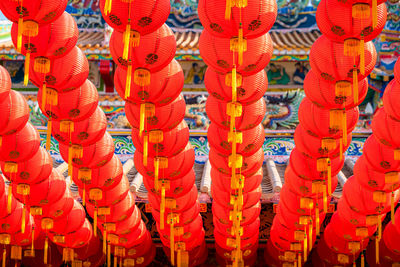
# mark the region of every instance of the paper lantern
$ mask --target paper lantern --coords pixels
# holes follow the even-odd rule
[[[225,237],[225,242],[227,238],[235,238],[235,237],[232,233],[232,224],[227,227],[227,226],[219,222],[217,218],[213,218],[214,227],[214,231],[218,232],[220,237],[221,237],[221,235]],[[259,235],[260,220],[258,217],[255,221],[247,225],[246,224],[246,229],[241,237],[241,239],[245,240],[255,236]]]
[[[358,101],[354,103],[354,97],[353,90],[346,91],[340,91],[340,87],[336,92],[336,87],[334,82],[331,82],[317,75],[316,72],[311,69],[307,74],[304,81],[304,90],[307,97],[316,105],[322,108],[327,109],[350,109],[355,107],[359,105],[363,101],[366,96],[368,89],[368,83],[367,79],[359,80],[358,93]]]
[[[21,231],[21,222],[23,221],[27,222],[30,220],[30,216],[28,212],[24,212],[23,210],[25,209],[24,205],[19,202],[15,201],[16,202],[16,206],[12,212],[4,217],[0,218],[0,225],[1,231],[0,229],[1,234],[16,234],[16,233]],[[25,218],[22,217],[24,216]]]
[[[9,190],[10,190],[9,186],[4,186],[4,183],[3,186],[3,193],[4,194],[0,195],[0,202],[2,209],[0,209],[0,218],[3,218],[14,212],[17,207],[17,205],[19,202],[15,200],[14,196],[9,194]],[[11,203],[10,204],[8,208],[4,208],[8,206],[8,203]],[[1,180],[4,182],[4,181],[2,178]],[[11,201],[9,202],[9,199],[11,199]],[[11,196],[10,198],[8,197]]]
[[[141,222],[141,214],[139,209],[135,205],[133,209],[129,209],[127,213],[127,218],[116,222],[105,222],[101,224],[101,223],[98,225],[102,233],[105,229],[106,230],[108,234],[122,235],[126,235],[131,233],[134,230],[136,230]]]
[[[275,1],[267,1],[269,0],[258,1],[252,0],[248,1],[246,6],[242,8],[233,8],[226,13],[227,7],[225,2],[221,1],[211,1],[201,0],[198,7],[199,17],[203,26],[204,26],[207,31],[218,37],[226,38],[237,37],[239,34],[239,29],[242,29],[243,35],[246,39],[256,38],[268,32],[272,28],[277,16],[277,5]],[[226,18],[221,14],[230,15]]]
[[[24,161],[29,159],[38,151],[40,144],[40,137],[38,132],[31,123],[27,123],[21,130],[12,134],[2,136],[2,145],[0,148],[0,159],[3,161],[15,162],[19,162]]]
[[[395,79],[399,84],[400,82],[400,64],[397,60],[394,67],[394,73]]]
[[[242,219],[240,223],[241,226],[245,226],[255,221],[259,216],[261,209],[261,205],[262,204],[258,203],[255,205],[247,209],[243,209],[242,212]],[[213,215],[217,218],[219,222],[225,225],[230,225],[231,223],[230,218],[229,220],[231,210],[227,209],[223,206],[218,204],[219,203],[213,203],[212,208]]]
[[[88,77],[89,71],[89,64],[87,59],[85,55],[80,48],[74,47],[68,54],[60,58],[52,60],[51,61],[50,71],[45,74],[38,72],[34,70],[33,64],[31,64],[30,75],[30,81],[36,86],[40,88],[46,83],[46,87],[58,91],[56,92],[70,91],[83,85]]]
[[[242,136],[242,142],[237,144],[236,145],[236,152],[244,156],[249,156],[257,152],[261,148],[264,143],[265,135],[263,125],[259,125],[254,128],[247,130],[241,132]],[[228,141],[229,131],[224,129],[220,127],[215,123],[211,123],[208,129],[208,134],[209,145],[213,148],[215,148],[218,152],[229,156],[232,152],[232,143]]]
[[[377,228],[377,226],[375,225],[367,227],[357,227],[344,219],[340,217],[340,216],[336,211],[331,218],[332,228],[334,232],[337,236],[347,240],[361,241],[362,240],[369,236],[371,236],[376,232]]]
[[[5,135],[14,133],[22,129],[29,120],[29,107],[24,96],[20,93],[12,90],[4,99],[0,105],[0,111],[2,115],[0,119],[0,135]]]
[[[248,105],[255,102],[263,97],[268,87],[268,81],[266,73],[263,69],[261,71],[253,75],[244,77],[237,73],[237,101],[243,105]],[[205,75],[204,82],[209,94],[221,101],[226,102],[232,102],[232,73],[223,74],[216,71],[212,68],[207,68]]]
[[[335,252],[349,255],[353,255],[365,249],[367,246],[369,242],[369,238],[366,238],[359,241],[347,240],[338,236],[337,235],[333,230],[333,226],[329,225],[328,226],[325,230],[324,234],[324,238],[327,245]]]
[[[400,144],[400,138],[397,140],[396,134],[400,128],[400,122],[392,119],[386,112],[384,106],[375,112],[372,124],[372,128],[374,135],[379,141],[380,143],[391,148],[392,149],[399,150]],[[397,153],[399,152],[394,152]]]
[[[3,102],[4,98],[5,100],[9,94],[11,90],[12,81],[8,72],[4,67],[0,66],[0,102]]]
[[[289,186],[283,186],[282,191],[281,189],[280,195],[282,196],[281,201],[284,205],[294,213],[308,215],[316,210],[317,207],[321,212],[324,206],[324,202],[322,194],[314,198],[306,197],[302,195],[297,194],[297,192],[291,190]]]
[[[243,76],[249,76],[257,73],[264,69],[268,64],[272,55],[273,47],[271,38],[268,33],[253,39],[247,40],[247,48],[243,54],[243,62],[241,62],[236,52],[238,51],[237,46],[231,46],[231,40],[227,38],[221,38],[213,36],[207,31],[203,31],[200,37],[199,48],[204,61],[207,65],[213,68],[217,71],[225,74],[231,71],[236,64],[238,73]],[[234,52],[229,49],[232,47]]]
[[[223,174],[220,172],[215,168],[211,168],[211,173],[210,173],[212,180],[212,186],[218,188],[219,191],[230,192],[231,190],[231,182],[232,176]],[[250,176],[242,177],[244,178],[244,182],[243,193],[249,192],[254,190],[260,186],[262,180],[263,174],[263,172],[261,168],[256,172],[256,173]]]
[[[70,248],[79,248],[84,246],[84,245],[88,243],[92,236],[93,232],[90,222],[86,219],[82,227],[77,231],[73,233],[65,235],[54,235],[50,233],[49,235],[53,242],[58,245],[63,247]],[[64,238],[59,238],[62,237]]]
[[[180,213],[179,214],[179,222],[176,223],[176,226],[181,226],[187,224],[191,222],[196,218],[200,211],[200,205],[198,201],[195,201],[192,207]],[[153,218],[157,221],[155,222],[160,222],[162,217],[160,213],[159,207],[156,207],[152,206],[152,212]],[[164,214],[164,220],[166,220],[168,216],[168,214]]]
[[[172,61],[176,52],[176,44],[175,37],[171,29],[165,24],[153,32],[140,37],[140,46],[135,47],[130,49],[127,58],[124,58],[124,43],[125,33],[114,31],[111,36],[110,41],[110,53],[115,63],[123,69],[127,69],[131,64],[131,72],[133,68],[135,78],[131,80],[133,84],[137,80],[135,79],[140,78],[139,72],[135,70],[139,68],[143,71],[147,71],[147,73],[152,73],[160,71]]]
[[[52,133],[55,139],[61,143],[68,145],[69,143],[78,144],[85,146],[96,143],[98,141],[104,136],[107,126],[107,119],[103,111],[100,107],[96,107],[98,108],[86,119],[81,121],[75,122],[68,120],[58,121],[54,121],[52,125]]]
[[[141,86],[131,81],[130,93],[127,99],[132,102],[137,103],[148,101],[153,103],[158,106],[163,106],[169,104],[178,97],[183,87],[184,81],[184,77],[182,69],[179,63],[174,59],[165,67],[157,72],[152,73],[150,77],[150,84],[146,86]],[[114,82],[116,90],[121,97],[125,98],[127,71],[123,68],[118,66],[114,75]]]
[[[384,103],[385,110],[391,118],[395,120],[400,121],[400,114],[396,106],[397,100],[399,99],[400,89],[400,82],[395,79],[394,79],[387,85],[385,91],[383,95],[383,105]],[[400,76],[400,70],[398,70],[398,76]],[[396,66],[400,66],[397,62]]]
[[[369,166],[373,169],[379,172],[384,173],[395,171],[395,172],[400,171],[400,162],[395,159],[396,150],[391,149],[386,146],[382,145],[374,136],[370,136],[365,142],[363,147],[364,155],[366,161]]]
[[[256,102],[250,105],[246,106],[241,106],[239,103],[233,104],[226,103],[218,101],[215,97],[209,96],[206,103],[206,111],[208,116],[211,121],[216,124],[223,129],[230,130],[231,124],[231,116],[227,116],[228,109],[231,114],[235,116],[235,129],[238,131],[242,131],[251,129],[257,127],[261,123],[264,118],[266,111],[266,105],[264,99],[260,99]]]
[[[84,209],[80,203],[75,200],[74,200],[72,209],[64,218],[60,219],[54,221],[53,226],[51,230],[54,234],[69,234],[74,232],[80,229],[83,225],[85,221],[86,215],[86,213]]]
[[[213,201],[221,205],[232,209],[234,205],[230,203],[232,194],[233,195],[230,191],[224,191],[218,190],[218,188],[213,186],[211,189],[211,193],[213,197]],[[242,194],[243,202],[243,209],[249,208],[257,204],[258,201],[260,201],[261,195],[261,188],[259,187],[251,191]]]
[[[53,165],[52,159],[49,154],[44,148],[40,147],[34,155],[29,159],[25,161],[15,163],[15,169],[11,168],[10,163],[4,162],[0,162],[1,167],[4,175],[12,182],[16,184],[30,184],[39,183],[48,178],[52,171]]]
[[[348,265],[355,261],[359,256],[359,253],[355,253],[354,255],[347,255],[336,252],[330,248],[327,244],[325,240],[325,237],[323,236],[317,247],[317,252],[319,257],[328,265],[324,265],[326,266],[330,266],[338,264],[343,265]]]
[[[90,117],[98,106],[98,96],[97,89],[91,81],[87,80],[84,84],[78,88],[67,92],[59,93],[52,89],[48,88],[44,90],[41,87],[38,92],[38,102],[41,103],[45,99],[45,105],[40,105],[42,113],[54,120],[65,120],[80,121]],[[47,96],[43,99],[44,92]],[[52,97],[54,94],[55,98]]]

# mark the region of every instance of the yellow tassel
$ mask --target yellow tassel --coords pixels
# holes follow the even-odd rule
[[[48,264],[48,238],[46,235],[44,246],[44,264]]]
[[[98,216],[97,206],[94,211],[94,218],[93,229],[94,229],[93,231],[95,236],[97,237],[97,216],[98,218],[97,214]]]
[[[33,37],[37,36],[39,31],[39,24],[36,22],[30,20],[28,21],[24,21],[23,30],[23,34],[24,36]]]
[[[6,249],[4,246],[3,250],[2,265],[2,267],[6,267],[6,255],[7,257],[6,253]]]
[[[46,143],[46,147],[47,151],[50,151],[51,147],[51,140],[52,124],[52,120],[53,119],[49,118],[47,126],[47,130]]]
[[[344,55],[354,57],[359,55],[360,40],[359,40],[355,38],[349,38],[344,41]]]
[[[2,145],[2,136],[0,136],[0,148]]]
[[[124,60],[128,60],[129,53],[130,49],[130,34],[131,30],[130,19],[128,19],[128,23],[126,27],[126,31],[124,33],[124,41],[123,58]]]
[[[308,243],[306,231],[306,228],[305,230],[305,237],[303,243],[303,250],[304,262],[306,262],[307,261],[308,249],[307,247]]]
[[[50,69],[51,63],[49,59],[45,57],[36,57],[34,61],[34,71],[36,72],[45,74],[50,72]]]
[[[380,264],[379,253],[379,241],[377,237],[375,240],[375,250],[376,264]]]
[[[107,253],[107,232],[105,229],[103,232],[103,254],[106,255]]]
[[[300,267],[302,266],[302,257],[300,252],[298,255],[298,265],[297,263],[298,267]]]
[[[374,30],[377,26],[377,0],[372,0],[372,27]]]
[[[378,241],[380,241],[382,237],[382,215],[379,215],[378,218]]]
[[[72,156],[73,152],[72,154],[72,145],[69,146],[68,157],[68,175],[72,178],[73,169],[72,160],[73,157]]]
[[[109,243],[107,246],[107,266],[110,267],[111,267],[111,247]]]
[[[160,162],[157,157],[156,159],[155,157],[154,162],[155,178],[155,182],[154,186],[156,191],[158,191],[159,187],[159,176]]]
[[[343,139],[342,138],[338,141],[340,142],[339,146],[340,144],[340,151],[339,152],[340,156],[339,154],[340,160],[343,160],[343,155],[344,157],[343,152],[343,145],[344,147],[343,143]]]
[[[26,208],[24,207],[22,211],[22,215],[21,226],[21,233],[23,234],[25,233],[26,225]]]
[[[8,188],[8,194],[7,207],[7,211],[9,215],[11,213],[12,203],[12,186],[14,185],[10,184]]]
[[[161,191],[161,196],[160,213],[160,229],[163,230],[165,225],[165,208],[166,204],[165,193],[165,188],[166,187],[162,186]]]
[[[47,95],[47,88],[46,83],[43,83],[42,88],[42,107],[43,109],[46,107],[47,99],[46,101]]]
[[[328,182],[327,189],[327,194],[330,196],[332,194],[332,190],[331,177],[332,176],[331,173],[331,164],[330,159],[328,159],[328,163],[327,174],[328,178],[327,176],[327,184]]]
[[[327,193],[326,186],[324,186],[323,193],[323,201],[324,209],[324,213],[327,213]]]
[[[31,251],[31,255],[34,255],[34,247],[35,233],[35,229],[33,228],[32,232],[32,236]]]
[[[394,160],[400,160],[400,149],[395,149],[394,152]]]
[[[243,64],[243,54],[245,49],[244,44],[243,29],[241,23],[240,24],[239,28],[238,45],[238,64],[241,65]]]
[[[174,230],[174,220],[172,220],[170,226],[170,246],[171,262],[172,266],[176,265],[175,264],[175,243],[174,239],[175,235]]]
[[[339,81],[335,83],[335,96],[338,97],[346,97],[350,95],[351,95],[351,84],[349,81],[343,80],[344,81]]]
[[[118,259],[116,255],[114,253],[114,267],[118,267]]]
[[[357,66],[354,66],[353,71],[353,91],[354,103],[358,103],[359,99],[359,95],[358,92],[359,94],[358,81],[358,71],[356,67]]]
[[[140,86],[146,86],[150,85],[151,79],[151,74],[149,70],[141,68],[137,68],[134,72],[134,83]]]
[[[230,20],[231,18],[231,10],[233,6],[233,0],[226,0],[226,4],[225,17],[226,20]]]
[[[130,97],[131,89],[132,73],[132,64],[131,60],[128,61],[127,74],[126,80],[125,93],[125,99],[128,99]]]
[[[330,151],[334,151],[332,150],[336,149],[336,140],[332,138],[322,138],[321,143],[321,147],[322,149],[328,151],[328,152]]]
[[[309,227],[309,231],[308,236],[309,234],[309,241],[308,248],[309,246],[309,251],[311,251],[313,247],[313,224],[310,220]]]
[[[144,137],[143,154],[143,162],[144,166],[147,166],[148,158],[148,149],[149,137],[147,133],[146,132]]]
[[[395,208],[394,201],[394,194],[392,191],[391,196],[391,221],[394,226],[395,222],[395,218],[394,213]]]
[[[232,71],[232,78],[231,82],[232,86],[232,102],[236,102],[237,100],[237,76],[236,65],[234,65]]]
[[[343,111],[340,109],[331,109],[329,115],[330,113],[330,117],[329,120],[330,126],[328,126],[332,129],[337,129],[337,130],[341,128],[342,127],[342,123]]]
[[[70,133],[74,132],[74,122],[69,120],[64,120],[60,122],[60,132],[66,133]]]
[[[109,15],[109,14],[111,11],[112,4],[112,0],[106,0],[105,2],[104,11],[105,15]]]
[[[352,7],[352,17],[356,19],[366,19],[370,17],[370,8],[369,4],[365,3],[354,3]]]
[[[316,217],[315,221],[316,229],[316,235],[319,236],[320,234],[320,216],[319,207],[317,206],[315,210],[316,215],[315,219]]]
[[[365,262],[364,253],[362,253],[361,256],[361,267],[365,267]]]
[[[346,146],[347,146],[348,141],[347,138],[347,115],[345,110],[343,110],[342,121],[342,127],[343,141],[343,145]]]
[[[86,206],[86,193],[85,182],[84,184],[83,192],[82,199],[82,205],[85,206]]]
[[[362,37],[362,38],[360,42],[360,72],[363,75],[365,75],[365,57],[364,44],[365,44],[363,36]]]
[[[29,81],[29,77],[30,61],[30,54],[31,56],[29,49],[26,55],[25,62],[24,79],[24,86],[27,86]]]
[[[22,44],[22,37],[24,29],[24,27],[23,18],[21,14],[20,13],[20,17],[18,21],[18,26],[17,43],[17,51],[20,52],[21,52]]]
[[[146,108],[146,104],[141,104],[140,107],[140,121],[139,130],[139,134],[141,137],[144,130],[145,119],[146,111],[145,113]]]

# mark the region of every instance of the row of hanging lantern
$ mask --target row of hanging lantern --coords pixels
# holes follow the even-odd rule
[[[69,175],[79,186],[84,205],[88,198],[87,210],[94,219],[94,235],[97,236],[97,223],[103,232],[103,252],[107,254],[107,260],[110,265],[112,250],[114,254],[114,261],[123,260],[129,265],[146,265],[151,261],[155,251],[149,234],[134,203],[134,197],[129,191],[128,179],[122,173],[122,166],[118,158],[114,154],[114,145],[111,136],[106,132],[107,122],[104,114],[98,107],[98,96],[96,87],[87,79],[89,71],[89,64],[83,52],[75,46],[78,38],[78,32],[76,24],[70,14],[64,12],[61,16],[48,24],[38,26],[36,37],[24,36],[19,41],[18,25],[14,24],[12,34],[14,44],[18,47],[22,43],[21,52],[26,55],[25,69],[26,79],[29,77],[34,84],[39,87],[38,99],[41,110],[49,118],[47,142],[46,146],[49,150],[51,143],[51,131],[60,144],[60,152],[64,159],[69,165],[68,171]],[[36,5],[45,4],[38,0]],[[34,63],[29,63],[32,55]],[[137,224],[130,224],[133,220]]]
[[[5,218],[2,229],[9,231],[10,226],[22,225],[19,230],[21,234],[29,233],[31,239],[35,240],[35,234],[44,233],[44,263],[48,264],[48,249],[49,239],[63,247],[63,257],[65,261],[74,261],[73,249],[85,246],[92,237],[92,229],[82,206],[74,200],[63,176],[52,168],[52,161],[48,152],[40,146],[40,137],[38,131],[28,122],[29,116],[29,107],[24,97],[20,93],[10,90],[11,81],[6,69],[0,68],[2,98],[0,105],[2,111],[1,124],[4,130],[1,134],[0,163],[4,176],[10,181],[7,198],[6,205],[2,206],[10,215],[17,205],[22,206],[21,213],[19,217],[20,222],[12,220],[12,216]],[[11,251],[11,259],[22,260],[22,247]],[[32,243],[30,256],[34,256]],[[36,227],[32,228],[34,218]],[[7,232],[5,238],[11,233]],[[13,195],[17,200],[13,199]]]
[[[189,142],[189,129],[187,124],[183,121],[186,109],[184,98],[180,94],[184,81],[183,72],[179,64],[174,58],[176,51],[176,43],[174,34],[165,23],[170,12],[170,4],[169,0],[143,1],[101,0],[100,5],[104,19],[114,30],[110,39],[110,52],[117,66],[114,79],[117,92],[126,101],[125,112],[128,120],[132,126],[132,140],[136,150],[134,157],[135,166],[144,179],[144,184],[148,191],[148,199],[152,208],[152,213],[157,223],[157,228],[166,253],[170,258],[172,264],[179,266],[193,266],[201,264],[206,258],[207,252],[204,239],[205,233],[202,226],[202,219],[199,213],[198,191],[194,184],[195,174],[193,170],[194,158],[194,151]]]
[[[343,155],[350,144],[352,131],[358,120],[358,105],[362,102],[366,95],[368,87],[367,77],[375,65],[376,59],[376,52],[374,46],[370,41],[380,33],[386,21],[386,11],[384,3],[374,9],[371,2],[358,3],[357,1],[345,2],[334,0],[322,0],[319,5],[317,11],[317,23],[323,35],[313,44],[310,54],[311,71],[307,74],[304,84],[306,97],[302,102],[299,109],[299,119],[300,123],[295,132],[295,141],[296,147],[292,152],[285,176],[285,184],[282,190],[278,211],[271,230],[271,238],[266,251],[266,257],[275,259],[277,265],[286,262],[299,265],[307,259],[308,254],[311,250],[320,231],[320,225],[325,217],[331,195],[337,184],[337,176],[343,165]],[[373,17],[377,17],[377,24],[374,23]],[[376,15],[372,10],[377,10]]]
[[[327,226],[324,236],[322,248],[318,247],[319,252],[327,247],[336,250],[336,253],[341,253],[340,259],[346,263],[353,253],[355,257],[367,246],[370,237],[375,233],[375,241],[370,246],[368,258],[368,263],[373,266],[382,264],[391,265],[400,260],[396,238],[399,236],[398,228],[394,218],[399,216],[394,214],[395,206],[399,199],[399,173],[400,169],[398,149],[400,143],[395,136],[400,126],[396,106],[400,84],[395,79],[386,87],[383,99],[383,107],[376,112],[372,122],[372,129],[373,133],[364,144],[364,153],[357,161],[354,167],[354,176],[347,181],[343,189],[343,196],[339,203],[337,212],[333,215],[331,223]],[[386,226],[384,234],[382,234],[382,222],[387,212],[391,212],[391,222]],[[326,250],[324,256],[326,261],[334,263],[336,258],[327,257]],[[399,61],[395,67],[400,67]],[[364,259],[364,252],[361,257]],[[354,251],[350,250],[352,246]]]
[[[264,130],[261,124],[266,112],[266,104],[263,98],[268,86],[268,80],[264,69],[269,62],[273,52],[272,41],[268,33],[275,21],[277,14],[277,3],[273,0],[224,1],[210,0],[201,0],[198,7],[199,17],[205,29],[202,33],[200,39],[200,52],[205,63],[209,66],[205,75],[205,84],[209,94],[206,105],[206,109],[208,116],[212,122],[208,130],[208,138],[210,146],[209,159],[212,167],[211,171],[212,185],[214,234],[217,252],[217,259],[221,266],[246,266],[254,264],[257,258],[258,241],[260,221],[259,216],[260,211],[261,181],[263,176],[262,165],[264,158],[263,147],[265,136]]]

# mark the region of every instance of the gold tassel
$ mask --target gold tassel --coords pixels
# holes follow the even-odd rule
[[[125,99],[128,99],[130,97],[131,89],[132,73],[132,64],[131,60],[128,61],[127,74],[125,90]]]
[[[327,176],[327,181],[328,185],[327,186],[327,194],[330,196],[332,193],[332,186],[331,175],[332,177],[331,172],[331,164],[330,159],[328,159],[328,163],[327,174],[328,178]]]
[[[346,97],[350,95],[351,95],[351,84],[349,81],[343,80],[344,81],[339,81],[335,83],[335,96],[340,97]]]
[[[109,243],[107,246],[107,266],[110,267],[111,267],[111,247]]]
[[[375,243],[375,250],[376,264],[380,264],[379,253],[379,240],[376,236]]]
[[[35,252],[34,247],[35,233],[35,229],[34,227],[32,231],[32,235],[31,239],[32,237],[31,250],[31,255],[36,255],[34,254]]]
[[[323,193],[323,201],[324,209],[324,213],[327,213],[327,191],[326,186],[324,186]]]
[[[145,119],[146,111],[146,104],[144,103],[140,105],[140,121],[139,130],[139,134],[141,137],[144,130]]]
[[[20,14],[20,17],[18,21],[18,25],[17,42],[17,51],[20,52],[21,52],[22,44],[22,37],[24,29],[24,26],[22,14]]]
[[[360,73],[363,75],[365,75],[365,55],[364,46],[365,42],[364,41],[364,37],[362,36],[360,43]]]
[[[370,16],[370,8],[369,4],[365,3],[354,3],[352,7],[352,16],[353,18],[362,20],[363,19],[368,19]]]
[[[307,238],[306,229],[304,230],[305,234],[305,237],[303,242],[303,246],[304,262],[308,261],[307,260],[308,250],[307,246],[308,242]]]
[[[170,226],[170,246],[171,262],[172,266],[176,265],[175,264],[175,243],[174,239],[175,235],[174,230],[174,220],[172,220]]]
[[[342,121],[342,127],[343,141],[343,145],[346,146],[347,146],[348,142],[347,137],[347,115],[345,110],[343,110]]]
[[[238,64],[241,65],[243,64],[243,54],[245,50],[244,43],[243,30],[241,22],[239,28],[238,45]]]
[[[46,143],[46,147],[47,151],[50,151],[51,147],[51,140],[52,124],[52,120],[53,119],[49,118],[47,126],[47,130]]]
[[[358,81],[358,71],[356,66],[354,66],[353,71],[353,91],[354,103],[358,103],[359,99],[359,95],[358,92],[359,94]]]
[[[394,150],[394,160],[400,160],[400,148],[399,150],[398,148]]]
[[[73,159],[72,154],[73,154],[72,151],[72,145],[70,145],[68,149],[69,150],[68,153],[68,176],[70,176],[72,180],[73,169],[72,162],[72,157]]]
[[[334,151],[332,150],[336,149],[336,140],[333,138],[322,138],[321,143],[321,147],[322,149],[328,151],[328,152],[330,151]]]
[[[342,125],[342,119],[343,113],[341,109],[333,109],[329,111],[330,116],[329,121],[329,127],[332,129],[340,129]]]
[[[93,231],[95,236],[97,237],[97,223],[98,211],[96,206],[94,212],[94,216]]]
[[[319,207],[317,206],[315,210],[316,216],[315,222],[316,226],[316,235],[319,236],[320,234],[320,216]]]
[[[154,174],[155,178],[155,182],[154,187],[157,192],[158,192],[159,188],[159,176],[160,162],[157,157],[156,159],[155,157],[154,162],[154,170],[155,170]]]
[[[106,255],[107,253],[107,232],[104,228],[103,235],[103,254]]]
[[[234,3],[232,2],[235,0],[226,0],[225,18],[226,20],[230,20],[231,18],[231,10],[233,6]]]
[[[148,160],[148,149],[149,137],[147,133],[145,133],[144,137],[143,154],[143,162],[144,166],[147,166]]]
[[[297,263],[298,267],[300,267],[302,266],[302,258],[301,253],[298,253],[298,265]]]
[[[114,253],[114,267],[118,267],[118,259],[116,255]]]
[[[343,155],[344,157],[343,152],[343,145],[344,147],[343,143],[343,139],[342,138],[338,141],[340,142],[339,146],[340,144],[340,151],[339,152],[340,156],[339,154],[340,160],[343,160]]]
[[[124,32],[124,36],[123,40],[124,40],[123,58],[124,60],[128,60],[130,48],[130,40],[131,30],[130,19],[128,19],[128,23],[126,27],[126,31]]]
[[[26,210],[25,205],[22,211],[22,215],[21,226],[21,233],[23,234],[25,233],[26,225]]]
[[[309,226],[309,231],[308,236],[309,234],[309,243],[308,245],[310,253],[313,247],[313,225],[312,221],[310,221]]]
[[[232,102],[236,102],[237,100],[237,74],[236,65],[233,66],[231,77],[232,77],[231,83],[232,85]]]
[[[2,267],[6,267],[6,255],[7,257],[6,253],[6,249],[4,246],[3,250],[2,263]]]
[[[374,30],[377,26],[377,0],[372,0],[372,27]]]
[[[104,11],[105,15],[109,15],[109,12],[110,14],[112,7],[111,9],[112,5],[112,0],[106,0],[105,2]]]
[[[365,267],[365,262],[364,253],[362,253],[361,256],[361,267]]]
[[[391,196],[391,221],[394,226],[395,222],[395,218],[394,214],[395,216],[394,209],[395,211],[394,198],[394,194],[392,191]]]
[[[8,188],[8,193],[7,208],[7,213],[9,214],[11,213],[12,205],[12,188],[13,184],[11,183]]]
[[[82,199],[82,205],[85,206],[86,206],[86,193],[85,182],[84,184],[83,192]]]
[[[165,188],[166,187],[162,186],[161,191],[161,196],[160,213],[160,229],[163,230],[164,230],[165,223],[164,220],[165,222],[164,216],[165,218],[165,208],[166,204],[165,193]]]
[[[25,62],[24,79],[24,86],[27,86],[29,81],[29,76],[30,62],[30,58],[31,54],[29,49],[26,55]]]
[[[150,85],[151,81],[151,74],[149,70],[141,68],[137,68],[134,72],[134,83],[140,86],[146,86]]]
[[[360,43],[360,40],[359,40],[355,38],[349,38],[344,41],[344,55],[354,57],[359,55],[360,48],[359,50]]]
[[[48,238],[46,235],[44,246],[44,263],[45,265],[48,264]]]
[[[45,109],[47,101],[46,99],[47,97],[47,87],[45,81],[42,86],[42,108]]]
[[[382,215],[378,215],[378,241],[380,241],[382,237]]]
[[[34,61],[34,71],[38,73],[42,73],[45,74],[50,72],[51,61],[48,58],[44,57],[36,57]]]
[[[74,132],[74,122],[69,120],[64,120],[60,122],[60,131],[64,133],[70,133]]]

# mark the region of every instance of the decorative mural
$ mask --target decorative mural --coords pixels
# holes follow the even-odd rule
[[[102,17],[100,10],[99,4],[100,0],[70,0],[68,5],[65,11],[74,16],[78,26],[81,29],[89,29],[98,31],[102,31],[104,27],[105,23]]]

